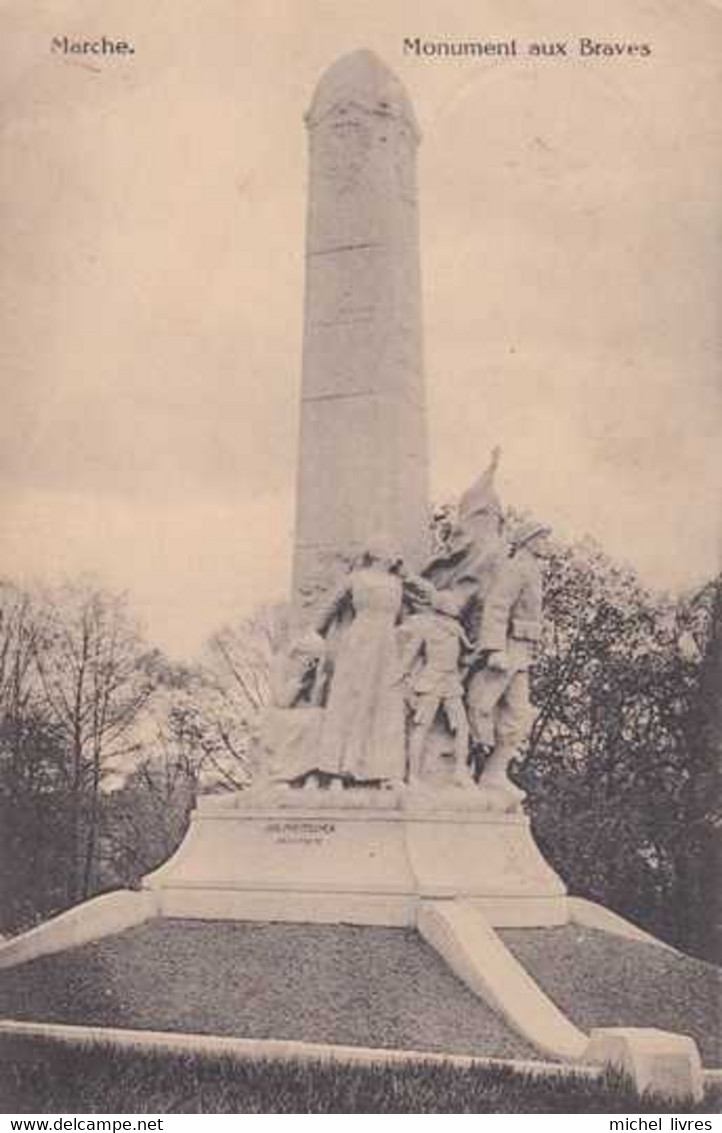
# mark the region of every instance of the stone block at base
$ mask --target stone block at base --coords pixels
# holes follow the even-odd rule
[[[584,1062],[605,1064],[630,1075],[638,1092],[652,1091],[678,1101],[701,1101],[704,1093],[702,1064],[697,1046],[692,1037],[650,1028],[600,1028],[591,1030],[589,1043],[584,1055]]]
[[[166,917],[209,920],[238,920],[265,922],[292,922],[312,924],[347,924],[404,928],[415,924],[416,901],[401,895],[387,895],[335,892],[320,893],[279,890],[218,889],[180,887],[158,890],[160,915]]]
[[[395,807],[267,809],[211,804],[195,811],[187,837],[173,858],[144,880],[144,887],[158,893],[161,915],[225,919],[274,920],[414,926],[421,900],[448,898],[467,899],[496,926],[556,925],[567,922],[566,889],[537,850],[524,814],[399,808]]]

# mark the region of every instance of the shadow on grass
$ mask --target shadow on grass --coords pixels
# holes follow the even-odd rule
[[[718,1112],[722,1095],[722,1086],[710,1087],[702,1104],[673,1106],[660,1096],[639,1096],[627,1080],[610,1074],[595,1080],[577,1076],[539,1078],[502,1067],[465,1069],[416,1063],[392,1066],[366,1067],[325,1064],[238,1061],[230,1058],[128,1050],[108,1045],[80,1046],[33,1038],[0,1038],[0,1113],[151,1113],[301,1114],[384,1113],[629,1113]]]

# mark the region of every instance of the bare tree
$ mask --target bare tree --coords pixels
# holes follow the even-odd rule
[[[67,834],[62,792],[63,744],[58,730],[45,714],[35,661],[41,630],[41,614],[34,595],[8,581],[0,583],[0,862],[0,927],[11,930],[32,925],[39,914],[57,909],[65,900]]]
[[[234,789],[247,785],[250,775],[250,745],[262,710],[270,702],[270,675],[273,656],[289,638],[289,608],[284,605],[262,607],[254,614],[232,627],[225,627],[213,635],[209,642],[207,659],[203,669],[203,682],[197,686],[196,706],[198,710],[195,723],[206,754],[206,767],[208,772],[214,769],[219,779]]]
[[[144,650],[140,635],[129,614],[125,597],[104,592],[89,583],[64,586],[45,594],[44,625],[34,653],[47,712],[61,733],[67,755],[65,770],[73,845],[70,888],[71,900],[86,898],[91,889],[98,845],[99,803],[102,778],[109,770],[139,751],[134,726],[153,689],[152,656]]]
[[[142,756],[126,779],[121,789],[111,792],[103,798],[104,821],[102,834],[101,865],[107,880],[125,885],[133,884],[168,858],[180,843],[187,828],[189,814],[197,795],[204,754],[198,745],[194,730],[186,728],[182,720],[173,712],[169,719],[159,724],[154,740],[144,742]]]
[[[37,695],[37,676],[35,668],[35,658],[40,630],[37,608],[30,594],[7,581],[0,583],[0,726],[3,740],[2,753],[6,782],[26,777],[29,771],[28,761],[32,754],[26,742],[33,717],[33,710]]]

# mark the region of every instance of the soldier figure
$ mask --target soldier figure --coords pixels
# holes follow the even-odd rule
[[[542,576],[541,561],[550,554],[549,529],[537,523],[528,522],[521,525],[513,539],[511,555],[498,566],[495,576],[484,598],[479,634],[475,644],[477,655],[486,658],[486,666],[472,671],[467,687],[467,703],[473,741],[490,754],[481,776],[480,785],[500,788],[513,795],[519,793],[507,776],[508,765],[526,736],[530,725],[529,670],[534,660],[542,626]]]

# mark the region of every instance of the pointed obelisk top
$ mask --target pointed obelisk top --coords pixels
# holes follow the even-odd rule
[[[416,139],[420,139],[420,131],[411,101],[401,81],[373,51],[366,49],[358,49],[341,57],[326,70],[317,84],[310,107],[305,117],[306,124],[312,128],[337,107],[344,104],[353,103],[370,112],[383,116],[402,118],[409,124]]]

